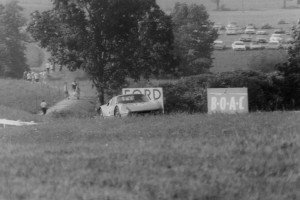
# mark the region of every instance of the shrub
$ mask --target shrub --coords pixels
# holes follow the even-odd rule
[[[267,23],[265,24],[263,24],[261,28],[262,29],[273,29],[273,26]]]
[[[210,83],[210,87],[214,88],[241,87],[248,87],[249,109],[251,111],[258,111],[256,110],[266,111],[275,110],[278,106],[280,104],[279,99],[280,99],[278,95],[279,91],[273,81],[278,79],[275,75],[273,76],[259,72],[253,71],[245,71],[240,70],[232,72],[225,72],[217,75]]]
[[[216,75],[206,74],[185,78],[173,84],[164,84],[160,86],[164,88],[165,106],[166,112],[187,112],[191,113],[196,112],[207,112],[207,87],[213,88],[246,87],[248,88],[249,105],[249,111],[266,111],[275,110],[281,108],[281,97],[282,91],[278,86],[282,84],[282,78],[277,73],[265,74],[261,72],[251,71],[241,71],[228,72],[224,72]]]
[[[206,99],[207,97],[206,90],[209,80],[214,76],[210,74],[204,74],[202,75],[193,76],[186,78],[181,79],[177,82],[171,83],[166,83],[159,86],[163,87],[165,100],[165,112],[187,112],[191,113],[196,112],[207,112],[207,104]]]
[[[278,24],[287,24],[287,22],[283,19],[279,19]]]

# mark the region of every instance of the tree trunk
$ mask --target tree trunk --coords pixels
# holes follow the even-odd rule
[[[104,91],[105,93],[104,87],[100,87],[99,89],[98,87],[98,99],[101,105],[105,104],[105,96]]]
[[[286,0],[283,0],[283,7],[285,10],[286,6]]]

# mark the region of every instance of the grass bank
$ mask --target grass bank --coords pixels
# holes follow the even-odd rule
[[[1,96],[0,100],[1,110],[1,117],[8,119],[15,120],[28,119],[29,114],[36,115],[40,110],[40,103],[44,98],[48,102],[49,106],[54,104],[63,98],[63,94],[62,90],[54,88],[44,84],[39,83],[37,84],[33,84],[27,81],[23,80],[4,79],[0,79],[1,88],[0,89],[0,96]],[[36,116],[32,116],[34,120]]]
[[[80,199],[112,199],[145,200],[162,199],[166,200],[177,199],[194,200],[198,199],[235,200],[258,199],[272,200],[299,199],[300,176],[299,171],[300,155],[300,115],[296,113],[280,112],[273,113],[254,113],[247,115],[197,115],[178,114],[163,116],[134,117],[123,119],[102,120],[96,119],[80,119],[76,118],[62,119],[34,127],[1,129],[0,164],[1,198],[6,199]]]

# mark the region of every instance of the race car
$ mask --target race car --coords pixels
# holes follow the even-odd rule
[[[126,95],[119,95],[114,97],[106,104],[99,107],[98,112],[100,116],[105,118],[108,117],[122,117],[134,114],[138,114],[151,113],[159,114],[163,112],[163,108],[160,102],[156,101],[150,101],[145,95],[141,94],[128,94]]]

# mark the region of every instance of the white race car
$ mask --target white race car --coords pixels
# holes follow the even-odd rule
[[[145,95],[141,94],[129,94],[125,95],[121,95],[113,97],[108,103],[99,107],[98,112],[101,116],[105,118],[108,117],[120,117],[127,116],[132,114],[147,113],[154,113],[154,114],[158,113],[158,114],[163,112],[163,109],[161,103],[157,101],[150,101]]]

